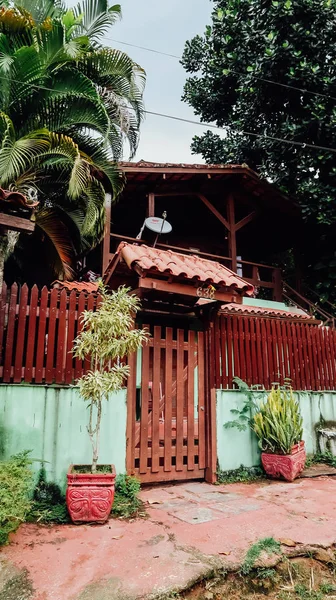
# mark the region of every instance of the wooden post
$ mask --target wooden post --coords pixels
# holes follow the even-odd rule
[[[148,199],[147,216],[149,217],[151,217],[155,216],[155,194],[153,193],[149,193],[148,195]]]
[[[237,252],[236,241],[235,218],[235,214],[234,199],[232,194],[229,194],[227,202],[227,219],[230,227],[228,235],[229,247],[229,255],[231,259],[231,267],[232,271],[237,272]]]
[[[106,222],[105,228],[105,232],[103,242],[103,248],[102,271],[103,276],[109,264],[110,256],[110,244],[111,222],[111,205],[112,199],[111,194],[107,193],[105,197]]]
[[[273,300],[276,301],[281,302],[282,300],[283,288],[281,271],[278,267],[273,270],[273,275],[272,277],[274,285],[273,294]]]

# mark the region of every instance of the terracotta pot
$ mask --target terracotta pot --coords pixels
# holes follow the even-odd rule
[[[292,448],[291,454],[288,455],[274,454],[262,452],[261,456],[263,468],[268,476],[277,479],[282,478],[290,482],[297,478],[304,468],[306,460],[306,453],[303,440]]]
[[[103,523],[107,521],[112,508],[114,497],[116,472],[114,465],[111,465],[111,473],[98,473],[92,474],[88,465],[88,473],[79,473],[75,471],[76,465],[71,465],[68,470],[67,477],[66,503],[71,518],[74,523],[92,522],[99,523]]]

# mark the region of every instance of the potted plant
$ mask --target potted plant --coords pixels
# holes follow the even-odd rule
[[[71,465],[68,471],[67,480],[66,502],[72,521],[76,523],[87,522],[104,523],[108,518],[112,507],[114,496],[115,469],[113,465],[98,465],[99,447],[103,402],[109,400],[110,394],[123,388],[130,369],[121,359],[141,347],[148,337],[147,331],[133,328],[135,315],[140,306],[139,299],[130,293],[128,288],[122,287],[110,294],[101,283],[100,290],[100,301],[98,309],[85,311],[82,316],[83,329],[75,340],[73,352],[75,357],[82,359],[89,358],[91,362],[91,369],[78,380],[79,393],[88,406],[89,417],[87,429],[92,447],[92,465]]]
[[[262,452],[261,456],[262,464],[267,475],[274,478],[282,477],[288,481],[293,481],[304,469],[306,458],[306,454],[302,435],[303,431],[299,403],[295,398],[291,389],[273,389],[254,415],[251,423],[253,431],[257,435]]]

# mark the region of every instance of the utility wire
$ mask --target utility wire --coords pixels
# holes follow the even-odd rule
[[[260,81],[285,88],[304,93],[336,101],[336,97],[320,92],[311,91],[306,88],[302,88],[288,84],[281,83],[267,78],[259,77],[257,74],[249,73],[252,77]],[[160,51],[150,48],[141,46],[127,42],[122,41],[110,38],[105,38],[108,40],[119,44],[136,48],[149,52],[165,56],[176,59],[181,60],[180,56]],[[230,68],[227,71],[235,74],[239,76],[243,75],[245,77],[246,73],[236,71]]]
[[[328,147],[313,144],[306,142],[301,142],[273,136],[247,131],[235,129],[229,126],[220,127],[214,124],[200,122],[184,118],[148,110],[142,111],[146,114],[176,121],[218,130],[223,131],[232,131],[240,134],[262,139],[275,141],[289,145],[293,145],[305,148],[310,148],[316,150],[321,150],[336,153],[336,149]],[[0,76],[0,78],[32,88],[45,90],[53,92],[59,91],[49,87],[48,87],[30,83],[15,79]],[[131,107],[128,108],[131,110],[136,110]]]

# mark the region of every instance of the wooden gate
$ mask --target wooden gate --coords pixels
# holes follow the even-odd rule
[[[144,325],[151,331],[152,337],[137,355],[133,355],[130,359],[131,374],[128,383],[127,454],[127,472],[139,477],[142,482],[160,482],[181,479],[204,478],[206,454],[205,441],[205,401],[205,366],[204,333],[179,328]]]

